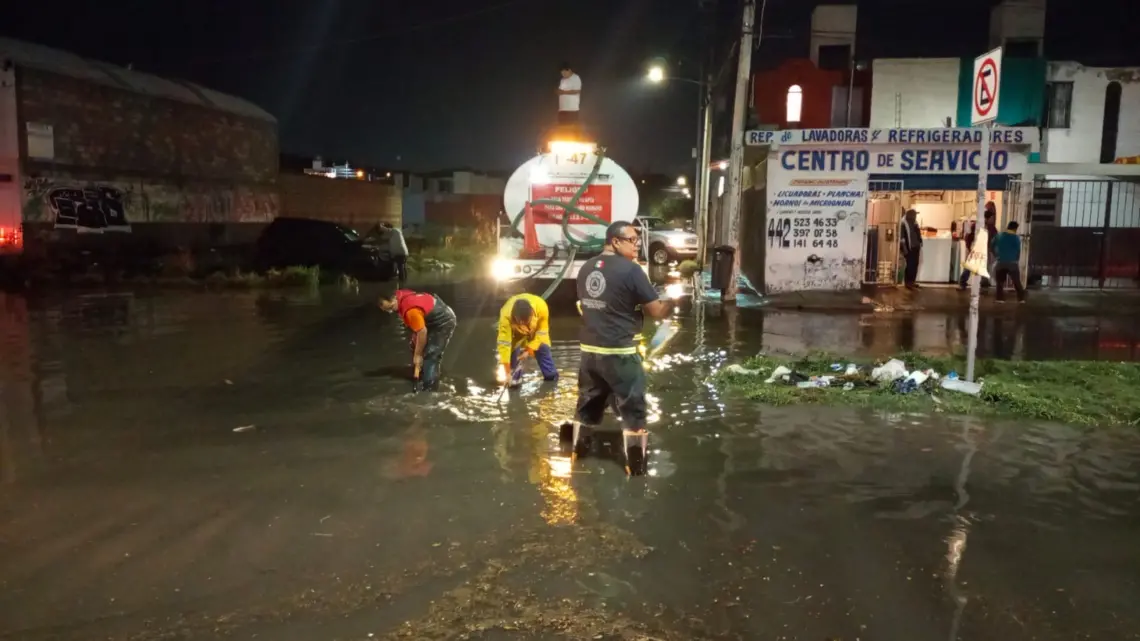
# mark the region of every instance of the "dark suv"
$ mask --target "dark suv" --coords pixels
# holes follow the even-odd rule
[[[393,264],[387,254],[378,247],[366,243],[355,230],[335,222],[301,218],[278,217],[264,230],[256,243],[255,264],[258,270],[278,269],[294,266],[318,266],[323,270],[348,274],[362,280],[390,280],[394,275]]]

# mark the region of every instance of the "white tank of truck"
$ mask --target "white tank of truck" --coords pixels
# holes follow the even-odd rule
[[[623,168],[590,143],[573,142],[551,143],[548,151],[528,160],[513,173],[506,185],[504,195],[504,210],[511,223],[501,223],[498,236],[498,251],[491,268],[492,278],[503,284],[527,280],[544,281],[544,285],[557,278],[574,279],[585,260],[597,254],[609,224],[618,221],[635,222],[639,204],[637,184]],[[569,202],[589,179],[588,184],[576,202],[576,207],[603,222],[585,218],[556,205],[535,201],[554,201]],[[567,215],[571,217],[564,230],[563,217]],[[584,248],[582,242],[593,246]]]

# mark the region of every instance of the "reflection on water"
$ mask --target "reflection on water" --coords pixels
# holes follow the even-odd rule
[[[957,317],[765,313],[698,305],[678,315],[679,333],[650,365],[651,477],[630,480],[613,460],[562,457],[554,426],[574,413],[577,314],[558,307],[551,326],[560,382],[548,385],[533,371],[519,388],[505,391],[494,381],[496,298],[477,287],[440,288],[461,319],[444,362],[443,392],[411,395],[402,329],[372,306],[373,293],[119,295],[36,302],[6,295],[0,304],[0,639],[138,638],[139,630],[197,638],[286,638],[300,621],[334,621],[323,636],[454,639],[495,629],[537,638],[953,638],[1124,639],[1137,634],[1140,437],[1136,432],[812,407],[765,407],[719,394],[707,379],[722,366],[763,349],[880,353],[955,350],[965,337]],[[1127,321],[1027,318],[983,325],[982,349],[1013,358],[1112,356],[1135,350],[1135,325]]]

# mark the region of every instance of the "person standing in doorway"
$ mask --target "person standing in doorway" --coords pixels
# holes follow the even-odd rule
[[[390,223],[384,222],[383,226],[388,232],[389,251],[393,261],[395,269],[397,281],[402,286],[407,280],[407,265],[408,249],[402,231],[394,226]]]
[[[905,213],[899,234],[900,240],[900,250],[905,262],[905,273],[904,277],[905,285],[908,289],[916,289],[920,286],[916,283],[923,240],[921,235],[921,231],[917,223],[917,211],[909,208]]]
[[[996,257],[995,243],[999,232],[996,224],[997,218],[996,206],[993,200],[986,203],[984,211],[984,223],[989,241],[988,250],[988,260],[987,269],[991,274],[995,273]],[[989,279],[983,279],[981,284],[984,289],[988,289],[991,283]]]
[[[558,124],[577,124],[579,120],[580,98],[582,83],[581,79],[572,69],[568,61],[561,64],[561,78],[558,89],[559,107]]]
[[[1013,221],[1007,226],[1007,230],[996,237],[993,245],[996,256],[995,271],[996,286],[995,301],[1004,302],[1004,287],[1007,276],[1012,281],[1020,303],[1024,303],[1026,299],[1026,292],[1021,280],[1020,265],[1021,241],[1017,233],[1019,225],[1017,221]]]
[[[993,247],[997,236],[996,219],[996,207],[992,201],[986,204],[984,215],[984,227],[987,233],[988,244],[987,248],[989,252],[987,270],[992,272]],[[973,248],[976,235],[976,221],[968,221],[970,231],[966,235],[965,239],[966,247],[966,255],[962,260],[963,264]],[[973,272],[963,269],[959,279],[959,287],[962,292],[968,290],[969,279]],[[981,286],[987,289],[990,285],[990,280],[983,277]]]

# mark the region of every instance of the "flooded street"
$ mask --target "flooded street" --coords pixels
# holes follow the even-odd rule
[[[552,321],[555,359],[564,376],[552,387],[531,371],[523,387],[502,397],[493,377],[498,299],[478,285],[435,287],[461,318],[444,360],[443,392],[410,395],[407,339],[368,291],[76,295],[43,301],[0,295],[0,639],[26,641],[491,639],[712,640],[1140,640],[1140,432],[812,407],[771,408],[718,395],[706,380],[717,368],[762,350],[886,355],[909,350],[948,354],[966,343],[964,315],[821,314],[684,308],[679,333],[649,374],[654,427],[651,476],[628,479],[617,463],[590,457],[572,465],[558,454],[550,423],[571,415],[575,404],[578,320],[569,304]],[[980,348],[986,357],[1140,359],[1138,320],[1012,315],[983,320]]]

